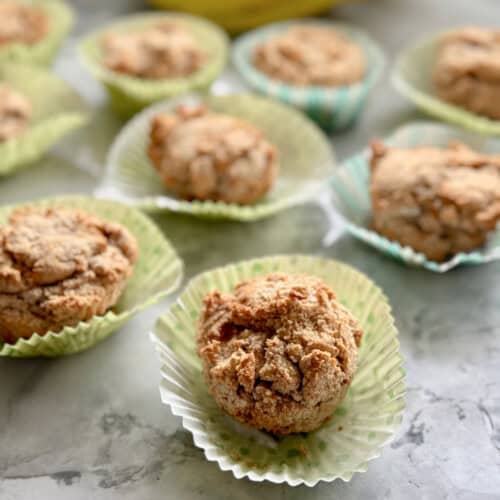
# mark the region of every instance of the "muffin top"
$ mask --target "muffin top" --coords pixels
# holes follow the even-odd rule
[[[32,113],[32,108],[30,103],[24,96],[6,85],[0,84],[0,142],[10,139],[19,135],[25,130]]]
[[[304,86],[340,86],[352,84],[362,79],[366,71],[366,63],[364,55],[360,47],[334,28],[316,26],[300,25],[289,28],[282,34],[271,38],[256,48],[254,55],[254,64],[258,69],[274,79],[295,85]]]
[[[452,143],[446,148],[423,147],[407,148],[388,148],[379,142],[373,142],[372,147],[372,171],[371,190],[378,198],[376,209],[381,209],[396,204],[402,204],[406,207],[419,207],[442,213],[443,217],[473,216],[478,228],[493,229],[500,217],[500,156],[481,154],[460,143]]]
[[[207,56],[183,22],[166,20],[141,31],[117,33],[110,32],[102,38],[102,47],[104,58],[103,63],[110,70],[141,78],[156,79],[186,77],[197,71],[206,62]]]
[[[44,11],[40,7],[29,5],[14,1],[6,0],[0,2],[0,46],[9,43],[22,43],[31,45],[37,42],[45,36],[48,30],[48,21],[47,16]]]
[[[26,207],[13,211],[7,224],[0,228],[0,339],[6,342],[14,342],[19,338],[29,338],[35,333],[42,335],[49,331],[58,332],[66,326],[72,326],[98,315],[102,315],[117,302],[133,270],[133,266],[137,258],[137,244],[135,238],[121,225],[103,221],[89,213],[75,209]]]
[[[8,224],[0,228],[0,294],[16,294],[30,290],[39,289],[43,295],[47,293],[64,296],[66,291],[84,288],[91,292],[91,289],[105,283],[112,283],[130,275],[137,256],[137,245],[134,237],[121,225],[103,221],[93,215],[80,210],[56,208],[37,208],[27,207],[16,210],[11,214]]]
[[[500,30],[474,27],[466,27],[446,34],[441,40],[439,58],[439,65],[435,78],[452,81],[458,74],[464,74],[488,81],[500,83]]]
[[[321,425],[344,396],[357,365],[357,349],[361,340],[362,333],[357,321],[346,308],[339,303],[333,291],[319,279],[304,275],[289,275],[281,273],[272,274],[239,283],[231,295],[215,291],[206,295],[198,329],[198,348],[210,390],[220,406],[239,421],[278,434],[311,430]]]
[[[230,203],[250,204],[254,202],[269,190],[276,177],[279,167],[277,148],[267,141],[260,130],[253,125],[241,119],[226,115],[212,112],[202,105],[194,106],[180,106],[171,114],[160,114],[153,119],[148,154],[167,186],[183,198],[206,200],[220,200]]]

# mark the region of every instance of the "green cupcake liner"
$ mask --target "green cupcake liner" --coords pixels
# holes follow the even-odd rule
[[[359,118],[371,90],[379,79],[385,66],[385,57],[380,47],[365,33],[357,28],[349,25],[328,20],[318,20],[309,19],[275,23],[253,31],[239,37],[233,45],[232,56],[233,63],[245,81],[262,94],[266,95],[297,107],[305,112],[323,128],[330,132],[346,129],[350,126]],[[364,52],[367,63],[367,74],[361,82],[352,85],[339,87],[304,87],[291,85],[272,79],[255,67],[253,63],[253,55],[256,48],[267,40],[278,35],[292,26],[304,23],[331,27],[343,33],[355,42],[360,45]]]
[[[104,180],[97,192],[100,196],[116,199],[148,211],[169,210],[201,216],[249,221],[256,220],[273,214],[283,209],[306,201],[320,188],[329,177],[335,162],[331,146],[327,139],[317,127],[300,113],[291,108],[267,99],[249,94],[218,96],[209,96],[189,94],[170,101],[157,104],[145,110],[126,125],[112,146],[107,161],[108,169]],[[210,108],[218,112],[237,116],[255,124],[280,151],[281,159],[281,168],[276,184],[268,194],[254,205],[248,206],[209,201],[187,201],[179,199],[167,191],[147,155],[147,148],[151,120],[156,114],[174,109],[179,103],[190,104],[204,102]]]
[[[0,66],[0,84],[4,83],[21,93],[31,103],[33,114],[27,128],[21,135],[0,143],[0,177],[11,173],[30,164],[41,157],[60,139],[75,129],[84,125],[89,117],[88,107],[79,95],[65,82],[57,76],[39,67],[14,64]]]
[[[174,414],[182,417],[182,425],[192,433],[195,445],[202,448],[208,461],[216,461],[222,470],[230,470],[236,478],[246,477],[254,481],[285,482],[293,486],[301,484],[313,487],[318,481],[350,480],[354,473],[366,470],[368,461],[380,456],[381,449],[392,437],[401,420],[405,404],[405,382],[396,330],[387,299],[379,288],[363,274],[342,263],[321,258],[301,256],[276,256],[241,262],[206,272],[193,279],[179,298],[157,322],[151,338],[160,356],[162,380],[160,386],[161,400],[169,406]],[[196,352],[196,322],[201,310],[203,296],[212,289],[230,293],[237,282],[275,271],[290,273],[304,273],[319,277],[334,289],[339,299],[359,320],[364,332],[359,354],[359,365],[347,395],[330,420],[317,431],[278,438],[239,424],[218,408],[208,391],[203,379],[201,363]]]
[[[331,180],[335,205],[346,220],[348,232],[384,253],[410,265],[420,266],[434,272],[443,273],[462,264],[483,264],[500,258],[500,228],[491,235],[486,246],[473,252],[457,254],[447,262],[441,263],[429,260],[426,256],[396,242],[389,240],[370,229],[372,215],[369,189],[370,173],[369,162],[370,154],[367,149],[346,161],[336,172]],[[474,134],[457,128],[430,122],[416,122],[401,127],[384,142],[392,146],[401,147],[430,146],[443,147],[456,140],[467,144],[474,149],[489,153],[500,154],[500,140]]]
[[[73,24],[74,15],[72,9],[64,2],[60,0],[17,0],[25,4],[38,6],[42,8],[48,17],[49,23],[48,34],[38,42],[32,45],[17,43],[11,43],[0,46],[0,65],[13,62],[31,65],[47,65],[51,64],[63,43]]]
[[[104,339],[119,328],[140,311],[152,305],[177,288],[182,280],[183,265],[172,246],[153,222],[140,212],[122,204],[80,196],[72,196],[40,200],[30,204],[43,207],[56,207],[79,208],[95,214],[104,219],[122,224],[129,229],[136,238],[139,246],[139,257],[134,267],[134,271],[117,305],[103,316],[96,316],[89,321],[80,323],[73,327],[67,327],[58,333],[50,332],[42,336],[36,333],[28,339],[20,339],[14,344],[0,343],[0,356],[19,357],[53,357],[71,354],[86,350]],[[0,226],[6,223],[12,210],[22,205],[0,207]]]
[[[436,95],[432,79],[432,74],[438,52],[440,39],[446,33],[444,32],[419,42],[405,49],[398,57],[394,66],[391,77],[393,85],[400,93],[408,98],[418,107],[425,112],[441,120],[452,123],[481,134],[492,135],[500,135],[500,121],[487,118],[442,100]]]
[[[117,113],[123,116],[129,117],[153,103],[176,95],[195,90],[206,90],[225,68],[229,42],[226,34],[218,26],[207,20],[186,14],[174,13],[148,13],[128,16],[101,29],[87,36],[80,44],[80,54],[84,63],[92,74],[105,85],[109,93],[111,104]],[[109,70],[102,63],[103,56],[100,44],[103,35],[111,31],[116,32],[124,32],[143,29],[166,18],[179,21],[186,24],[202,48],[208,53],[209,61],[196,72],[187,77],[156,80],[133,77]]]

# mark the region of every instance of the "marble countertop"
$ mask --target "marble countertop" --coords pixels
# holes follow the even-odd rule
[[[188,277],[208,268],[233,260],[276,253],[310,253],[341,259],[365,272],[383,288],[392,303],[400,335],[408,383],[407,412],[394,440],[363,474],[356,474],[350,483],[321,484],[312,489],[239,480],[208,462],[158,396],[159,364],[147,334],[157,316],[166,307],[167,301],[137,316],[116,335],[87,352],[65,358],[28,360],[0,359],[0,499],[102,500],[113,499],[301,499],[500,499],[500,263],[464,268],[442,275],[405,267],[344,234],[336,216],[312,203],[257,223],[211,222],[170,214],[155,217],[185,260]],[[17,202],[59,193],[92,193],[102,169],[104,154],[122,123],[107,110],[103,92],[76,61],[75,44],[79,36],[115,16],[141,8],[139,0],[80,0],[72,2],[80,12],[78,24],[57,62],[55,69],[97,107],[94,125],[66,140],[35,167],[0,181],[0,203]],[[435,30],[459,24],[487,24],[500,16],[500,5],[494,0],[442,2],[435,0],[372,0],[336,9],[335,17],[361,25],[382,43],[390,58],[409,40]],[[340,158],[358,151],[372,136],[384,136],[402,122],[421,117],[391,89],[386,76],[379,85],[358,126],[332,139]],[[218,85],[238,85],[233,75],[228,72]]]

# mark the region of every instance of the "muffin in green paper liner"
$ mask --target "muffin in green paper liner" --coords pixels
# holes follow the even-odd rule
[[[230,470],[236,478],[246,477],[250,480],[313,486],[320,481],[332,481],[338,478],[348,482],[355,472],[364,472],[369,461],[379,456],[382,448],[392,437],[401,420],[405,404],[405,382],[396,330],[387,299],[381,290],[368,278],[349,266],[333,260],[304,256],[276,256],[240,262],[206,272],[193,279],[179,298],[158,320],[151,336],[161,360],[161,398],[182,421],[184,427],[192,433],[195,445],[202,448],[208,460],[217,462],[221,470]],[[335,291],[338,298],[359,321],[364,333],[359,350],[359,363],[347,395],[327,422],[316,431],[279,438],[239,424],[220,409],[209,394],[203,378],[201,362],[197,355],[196,340],[196,323],[201,311],[203,297],[209,291],[230,292],[239,281],[253,278],[271,272],[302,273],[320,278]]]
[[[31,65],[48,65],[52,63],[70,30],[73,24],[74,16],[72,9],[64,2],[60,0],[15,0],[23,4],[36,6],[42,8],[47,17],[48,23],[47,33],[37,42],[33,44],[13,43],[7,43],[0,46],[0,65],[13,62]]]
[[[500,229],[492,233],[485,246],[469,253],[459,253],[446,262],[437,262],[430,260],[424,255],[415,251],[411,248],[386,238],[371,229],[371,203],[369,191],[370,170],[369,165],[370,153],[366,150],[345,161],[332,177],[331,184],[335,205],[347,222],[347,230],[356,237],[386,254],[411,265],[420,266],[434,272],[443,273],[462,264],[483,264],[500,258]],[[446,147],[451,141],[460,141],[478,151],[497,154],[500,152],[500,140],[483,136],[445,125],[431,122],[416,122],[403,126],[383,142],[391,146],[404,148],[408,147],[425,146]]]
[[[303,115],[292,108],[268,99],[250,94],[211,96],[188,94],[173,100],[156,104],[145,110],[127,124],[117,137],[108,155],[106,175],[97,195],[124,201],[147,211],[169,210],[201,216],[249,221],[269,216],[283,209],[303,202],[312,197],[330,176],[335,163],[332,147],[320,129]],[[177,198],[165,188],[159,175],[147,155],[151,119],[157,114],[171,110],[180,104],[192,104],[204,103],[212,110],[247,120],[261,130],[268,141],[277,147],[280,157],[280,171],[273,187],[264,197],[252,205],[229,204],[219,201],[188,201]]]
[[[391,78],[394,86],[400,93],[408,98],[422,110],[432,116],[481,134],[492,135],[500,135],[500,120],[494,120],[474,113],[465,109],[442,100],[436,95],[432,79],[432,73],[435,66],[440,40],[447,32],[443,32],[420,41],[404,49],[397,59],[393,69]]]
[[[80,54],[84,63],[91,73],[107,87],[112,107],[122,116],[129,117],[152,103],[183,93],[195,90],[206,90],[223,70],[226,64],[228,48],[228,37],[218,26],[207,20],[186,14],[174,13],[143,13],[125,17],[90,34],[80,43]],[[140,78],[119,73],[106,68],[103,63],[103,54],[101,46],[102,37],[107,33],[114,32],[118,33],[144,29],[166,19],[181,22],[187,26],[195,39],[206,54],[208,59],[199,69],[187,77],[156,79]]]
[[[329,132],[333,132],[345,129],[352,125],[358,119],[361,114],[370,92],[379,79],[385,66],[385,57],[381,49],[374,40],[361,30],[353,26],[328,20],[306,19],[275,23],[252,31],[239,37],[233,45],[232,54],[232,60],[236,68],[245,81],[259,92],[265,95],[295,106],[305,112],[323,128]],[[309,25],[325,27],[330,27],[344,34],[362,48],[366,60],[367,68],[365,77],[359,82],[351,85],[335,87],[305,86],[292,85],[273,79],[255,67],[253,60],[255,49],[264,42],[282,33],[291,27],[298,25]]]
[[[11,173],[34,162],[40,158],[60,139],[75,129],[85,125],[89,118],[89,108],[81,97],[64,81],[58,76],[38,67],[13,64],[0,66],[0,85],[4,84],[21,94],[28,100],[32,108],[32,115],[24,132],[16,137],[0,142],[0,177]]]
[[[183,275],[183,264],[171,245],[155,224],[139,211],[122,204],[80,196],[74,196],[40,200],[29,204],[31,206],[46,207],[78,208],[94,214],[105,220],[122,224],[135,236],[139,247],[139,253],[132,276],[128,281],[125,289],[116,306],[102,316],[96,316],[90,320],[71,327],[67,327],[57,333],[49,332],[41,336],[35,332],[29,339],[20,339],[14,344],[0,343],[0,356],[19,357],[54,357],[76,353],[87,349],[108,337],[141,310],[154,304],[178,287]],[[6,223],[12,210],[28,204],[24,203],[16,206],[0,206],[0,226]]]

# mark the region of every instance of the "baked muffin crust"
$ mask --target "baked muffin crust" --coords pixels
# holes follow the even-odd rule
[[[208,57],[183,23],[166,20],[142,31],[122,33],[107,33],[102,40],[102,48],[104,56],[103,64],[110,70],[141,78],[156,79],[186,77],[197,71],[205,62]]]
[[[5,85],[0,84],[0,143],[7,140],[18,136],[23,133],[27,126],[32,114],[32,108],[30,102],[21,94]]]
[[[366,63],[364,55],[360,47],[334,28],[300,25],[288,29],[283,33],[264,42],[255,50],[254,59],[255,66],[261,71],[274,79],[295,85],[304,86],[340,86],[352,84],[362,79],[366,71]]]
[[[204,105],[190,106],[180,106],[171,114],[160,114],[152,120],[148,153],[151,160],[168,188],[182,198],[204,200],[219,200],[229,203],[252,204],[269,191],[277,175],[279,167],[277,149],[265,139],[263,135],[255,126],[241,119],[209,111]]]
[[[210,392],[222,409],[242,423],[280,435],[314,430],[327,420],[345,395],[355,372],[362,333],[357,321],[337,300],[333,291],[320,280],[310,276],[273,273],[268,275],[239,283],[231,295],[214,291],[207,294],[198,327],[198,351],[203,363],[204,373]]]
[[[41,40],[47,34],[48,28],[48,21],[47,16],[41,8],[36,6],[23,4],[15,1],[5,0],[0,2],[0,46],[10,43],[21,43],[31,45]]]
[[[374,229],[388,238],[409,246],[433,260],[442,261],[459,252],[468,252],[484,244],[490,231],[494,230],[500,218],[500,156],[479,154],[462,144],[455,143],[446,148],[421,147],[404,149],[387,147],[376,141],[372,143],[371,176],[370,190],[372,201]]]
[[[93,215],[80,210],[57,208],[41,208],[27,207],[16,210],[11,214],[8,224],[0,228],[0,338],[7,342],[14,342],[21,337],[29,338],[34,332],[42,335],[49,331],[57,332],[66,326],[72,326],[104,313],[117,302],[133,269],[138,250],[135,238],[121,225],[103,221]]]
[[[494,119],[500,119],[500,31],[491,29],[471,27],[453,31],[442,38],[433,75],[436,90],[439,97],[444,100],[467,109],[475,113],[481,114]]]

